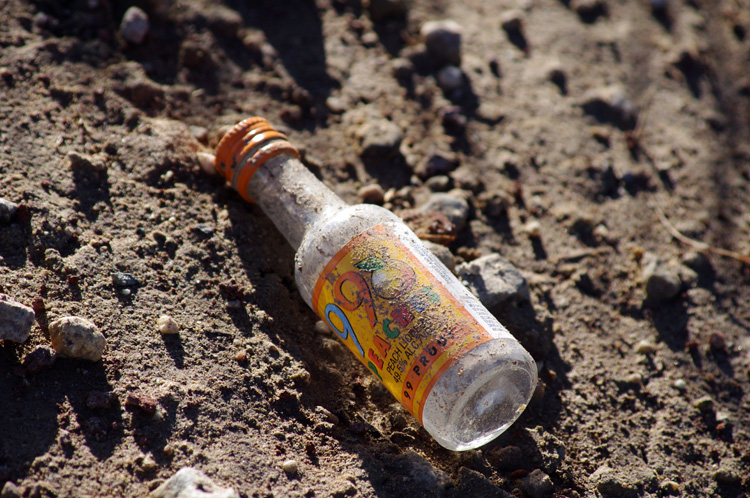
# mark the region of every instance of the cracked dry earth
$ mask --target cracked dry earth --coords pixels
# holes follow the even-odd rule
[[[406,497],[747,497],[750,493],[750,266],[741,257],[750,253],[750,3],[746,0],[468,0],[166,1],[134,1],[149,20],[143,39],[120,26],[130,3],[110,0],[0,0],[0,197],[16,205],[12,216],[0,217],[0,293],[34,310],[35,321],[26,342],[0,341],[0,486],[4,497],[145,496],[185,466],[193,466],[243,497],[297,496]],[[195,154],[211,151],[228,125],[258,113],[285,130],[312,171],[350,204],[366,199],[410,216],[440,190],[468,201],[468,221],[446,240],[455,264],[496,253],[513,264],[529,282],[529,299],[503,302],[491,310],[534,356],[540,368],[540,385],[529,408],[503,436],[479,450],[457,453],[440,448],[334,337],[315,325],[318,320],[297,294],[292,271],[293,251],[260,210],[202,171]],[[69,315],[92,321],[107,341],[101,361],[48,356],[50,323]],[[424,48],[424,24],[449,18],[461,32],[460,61]],[[180,332],[161,335],[158,319],[169,314]],[[698,242],[677,241],[675,231]]]

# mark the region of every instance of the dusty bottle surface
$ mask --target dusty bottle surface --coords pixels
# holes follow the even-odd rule
[[[257,117],[238,124],[217,147],[216,167],[245,198],[257,202],[296,250],[295,278],[302,297],[352,352],[416,418],[443,447],[458,451],[476,448],[494,439],[512,424],[527,405],[537,382],[536,362],[514,338],[392,212],[374,205],[347,205],[316,178],[297,158],[286,138]]]

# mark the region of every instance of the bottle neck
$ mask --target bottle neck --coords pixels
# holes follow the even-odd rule
[[[255,171],[248,184],[247,195],[256,202],[284,236],[293,248],[297,250],[306,232],[319,221],[337,211],[344,208],[348,205],[313,175],[300,161],[290,154],[281,154],[268,160]]]

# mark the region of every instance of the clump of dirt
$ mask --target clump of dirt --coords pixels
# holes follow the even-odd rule
[[[145,496],[181,468],[192,465],[242,496],[524,496],[532,497],[745,496],[750,485],[750,272],[740,256],[750,254],[750,36],[748,0],[566,1],[293,0],[280,2],[137,0],[149,23],[141,41],[142,25],[120,27],[130,3],[111,0],[0,2],[0,197],[14,204],[0,215],[0,292],[33,309],[36,319],[28,341],[0,343],[0,484],[13,496]],[[531,301],[507,302],[492,311],[537,359],[542,382],[530,407],[504,435],[480,450],[455,454],[440,447],[323,326],[299,297],[292,274],[293,251],[262,212],[199,167],[195,153],[210,151],[228,126],[250,115],[262,115],[286,131],[310,169],[348,202],[357,202],[361,186],[378,184],[376,200],[392,210],[412,213],[439,191],[466,201],[468,221],[454,233],[435,232],[459,263],[497,252],[517,267],[528,281]],[[107,339],[100,362],[55,357],[50,351],[49,322],[72,314],[90,320]],[[424,46],[425,23],[448,19],[440,38]],[[162,335],[157,322],[165,314],[177,322],[179,333]],[[127,286],[113,281],[113,274],[129,274]],[[675,232],[700,242],[676,241]]]

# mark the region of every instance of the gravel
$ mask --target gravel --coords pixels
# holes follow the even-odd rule
[[[0,322],[0,340],[6,340],[21,343],[27,340],[35,319],[35,315],[33,309],[15,301],[5,294],[0,294],[0,315],[3,319]]]
[[[548,475],[539,469],[535,469],[528,474],[522,481],[524,491],[531,498],[543,498],[551,496],[554,487],[552,481]]]

